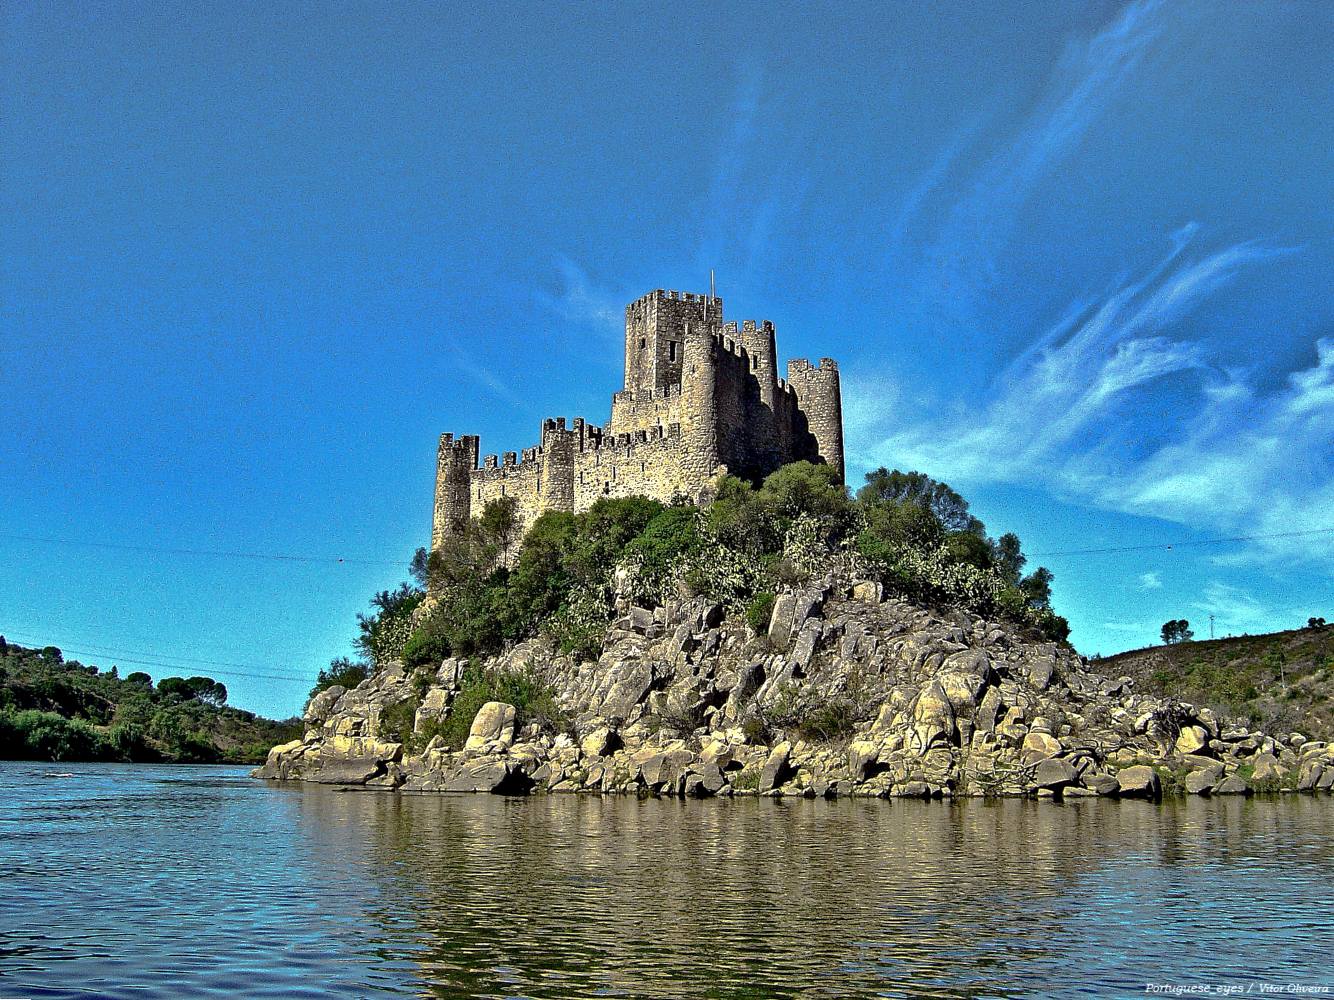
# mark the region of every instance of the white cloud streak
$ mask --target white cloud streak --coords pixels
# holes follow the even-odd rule
[[[1121,9],[1112,23],[1092,37],[1070,43],[1048,82],[1010,141],[988,161],[967,186],[965,195],[956,202],[937,234],[929,256],[946,274],[945,284],[955,296],[958,289],[987,285],[995,270],[990,250],[1007,235],[1019,212],[1039,182],[1076,151],[1086,134],[1110,107],[1163,28],[1161,0],[1140,0]],[[910,195],[898,225],[902,226],[926,192],[938,184],[957,151],[948,148]]]
[[[1317,340],[1315,365],[1292,372],[1279,388],[1265,392],[1215,365],[1206,342],[1171,339],[1171,328],[1245,269],[1292,251],[1245,242],[1193,260],[1184,259],[1195,227],[1178,232],[1171,251],[1143,277],[1124,283],[1098,304],[1078,303],[1055,326],[1009,364],[983,393],[983,404],[959,401],[942,416],[903,424],[901,410],[891,404],[849,426],[850,453],[856,465],[914,467],[963,483],[1040,483],[1063,495],[1117,511],[1168,519],[1188,526],[1253,535],[1306,530],[1334,525],[1334,339]],[[1141,440],[1152,429],[1130,407],[1148,389],[1173,393],[1169,421],[1154,440]],[[1320,558],[1334,554],[1334,535],[1262,545],[1268,554]],[[854,380],[846,396],[884,397],[883,391]]]

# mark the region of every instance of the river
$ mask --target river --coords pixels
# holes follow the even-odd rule
[[[1334,797],[1231,800],[922,803],[914,801],[644,800],[586,797],[412,796],[261,783],[230,767],[1,763],[0,832],[0,997],[427,997],[648,998],[1129,996],[1194,987],[1259,992],[1262,985],[1334,988],[1334,925],[1329,909],[1334,862]]]

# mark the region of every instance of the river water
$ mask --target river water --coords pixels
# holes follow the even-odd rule
[[[1194,987],[1260,993],[1261,985],[1334,988],[1334,798],[1195,800],[1163,804],[1083,800],[1071,803],[712,800],[683,802],[584,797],[405,796],[259,783],[241,768],[5,763],[0,765],[0,997],[541,997],[893,997],[1124,996]]]

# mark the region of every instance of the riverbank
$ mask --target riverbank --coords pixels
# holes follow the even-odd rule
[[[1099,796],[1157,799],[1171,794],[1236,795],[1285,790],[1327,791],[1334,787],[1334,746],[1298,733],[1273,734],[1239,725],[1209,708],[1139,692],[1132,677],[1106,677],[1069,647],[1010,624],[961,611],[924,608],[884,596],[878,583],[831,578],[779,594],[762,629],[702,599],[679,599],[652,610],[627,605],[605,637],[596,661],[563,656],[541,639],[522,643],[503,655],[475,663],[452,658],[427,671],[391,662],[351,690],[334,686],[310,699],[303,738],[274,748],[257,777],[421,791],[523,793],[542,791],[693,797],[721,796],[1064,799]],[[490,696],[515,691],[510,702]]]

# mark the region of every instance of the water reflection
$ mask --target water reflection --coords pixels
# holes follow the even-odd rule
[[[8,906],[0,908],[0,995],[55,997],[309,996],[570,997],[950,997],[1140,993],[1146,983],[1321,983],[1334,942],[1324,915],[1334,858],[1334,800],[1322,799],[1034,803],[663,801],[554,796],[523,798],[405,796],[259,784],[227,769],[86,767],[66,782],[43,781],[33,765],[2,764],[9,797],[0,800],[0,857]]]
[[[1119,993],[1168,973],[1250,981],[1303,980],[1320,971],[1333,938],[1318,917],[1324,894],[1319,876],[1331,871],[1328,803],[1314,800],[1147,803],[970,803],[956,807],[914,802],[689,802],[553,797],[522,800],[370,796],[308,796],[314,824],[347,823],[363,829],[385,900],[395,900],[425,944],[420,973],[435,995],[624,996],[993,996],[1093,983]]]

